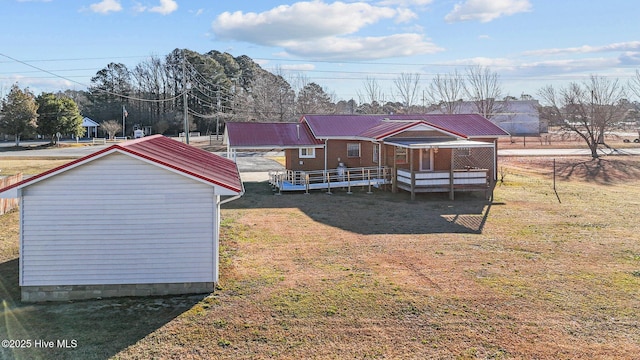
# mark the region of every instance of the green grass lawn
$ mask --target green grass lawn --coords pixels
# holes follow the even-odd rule
[[[640,352],[640,250],[638,212],[640,205],[640,159],[624,158],[593,162],[586,159],[562,159],[557,166],[557,194],[553,188],[550,159],[511,159],[502,160],[504,182],[497,186],[492,204],[479,195],[464,194],[449,202],[446,194],[420,195],[412,202],[405,193],[355,191],[351,196],[344,192],[274,195],[265,183],[249,183],[244,198],[224,205],[222,216],[221,282],[215,294],[175,297],[111,299],[64,303],[24,304],[18,301],[17,230],[17,212],[0,217],[0,296],[3,300],[0,339],[76,339],[76,349],[0,349],[0,358],[138,358],[295,359],[300,358],[499,359],[562,358],[634,359]]]

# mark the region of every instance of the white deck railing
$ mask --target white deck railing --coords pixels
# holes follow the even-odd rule
[[[377,186],[390,183],[391,177],[391,173],[387,167],[362,167],[358,168],[346,168],[310,171],[277,170],[269,172],[269,183],[280,191],[307,191],[313,189],[329,189],[337,187],[366,186]]]
[[[484,169],[454,170],[453,172],[447,171],[427,171],[413,172],[413,177],[411,172],[403,169],[398,169],[398,187],[405,190],[415,192],[445,192],[453,190],[456,191],[476,191],[489,189],[488,170]],[[453,173],[453,179],[450,178]]]

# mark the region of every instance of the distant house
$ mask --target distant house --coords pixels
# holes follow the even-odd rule
[[[539,102],[536,100],[510,100],[508,101],[495,101],[495,107],[499,110],[491,116],[490,121],[497,125],[508,132],[512,135],[523,136],[537,136],[541,133],[548,132],[548,125],[539,119]],[[456,113],[465,114],[477,112],[476,105],[471,101],[460,101],[456,108]],[[436,114],[441,113],[441,111],[437,110],[431,113]]]
[[[212,292],[218,277],[220,204],[241,195],[243,190],[236,164],[231,160],[159,135],[155,135],[114,145],[7,187],[0,189],[0,196],[20,198],[20,283],[23,301],[69,300],[102,297]]]
[[[96,122],[88,117],[84,117],[82,126],[85,128],[87,138],[92,138],[97,137],[97,132],[98,128],[100,125]]]
[[[282,149],[285,153],[286,172],[272,174],[271,182],[279,191],[321,189],[330,191],[332,187],[364,186],[391,186],[392,191],[399,189],[410,191],[413,197],[418,192],[449,192],[452,198],[455,191],[486,191],[492,188],[496,178],[497,138],[509,134],[480,115],[472,114],[442,115],[420,114],[416,115],[304,115],[298,123],[227,123],[224,136],[229,158],[234,158],[236,152],[257,149]]]

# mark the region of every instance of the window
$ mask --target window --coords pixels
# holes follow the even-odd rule
[[[315,148],[300,148],[299,151],[299,158],[315,158]]]
[[[380,144],[373,144],[373,161],[374,163],[378,163],[379,159]]]
[[[402,148],[396,147],[395,152],[395,160],[396,164],[404,164],[408,163],[408,153],[407,148]]]
[[[360,157],[360,143],[348,143],[347,146],[347,156],[350,157]]]
[[[471,149],[467,147],[468,148],[457,148],[455,152],[456,156],[461,157],[467,157],[471,155]]]

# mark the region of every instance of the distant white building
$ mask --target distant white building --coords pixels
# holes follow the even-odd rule
[[[510,100],[508,101],[496,101],[495,108],[499,110],[489,120],[511,134],[512,135],[528,135],[535,136],[548,131],[546,123],[540,121],[538,109],[539,104],[538,100]],[[456,109],[456,113],[464,114],[465,113],[477,113],[477,109],[473,101],[462,101]],[[441,111],[436,110],[431,113],[440,113]]]
[[[90,138],[97,137],[97,132],[98,128],[100,125],[96,122],[88,117],[84,117],[82,126],[86,129],[86,136]]]

